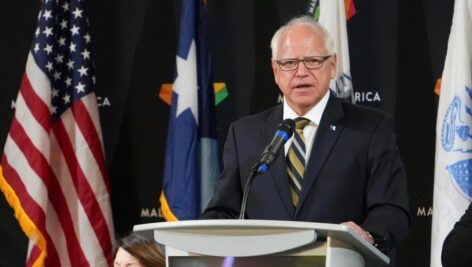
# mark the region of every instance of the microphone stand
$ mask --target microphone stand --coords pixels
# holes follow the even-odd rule
[[[269,145],[267,146],[262,154],[255,164],[252,167],[244,189],[239,218],[240,220],[244,220],[248,196],[254,179],[258,175],[266,172],[271,164],[273,162],[280,152],[279,152],[285,142],[291,137],[293,133],[293,129],[295,126],[294,121],[290,119],[286,119],[280,124],[276,134]]]
[[[259,164],[260,166],[259,160],[251,169],[251,171],[248,177],[245,187],[242,202],[240,212],[239,220],[244,220],[245,212],[250,189],[252,185],[254,179],[259,173],[260,175],[259,168]]]

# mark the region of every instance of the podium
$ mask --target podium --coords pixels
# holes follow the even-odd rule
[[[167,266],[175,267],[184,266],[213,267],[230,266],[234,267],[243,266],[316,266],[339,267],[353,266],[357,267],[368,266],[386,266],[390,262],[389,258],[346,226],[338,224],[316,223],[292,221],[258,220],[194,220],[187,221],[155,223],[135,225],[133,230],[165,246]]]

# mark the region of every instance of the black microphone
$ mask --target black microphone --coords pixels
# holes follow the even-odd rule
[[[295,122],[291,119],[286,119],[279,125],[277,130],[271,142],[264,150],[264,151],[255,165],[251,168],[251,172],[249,176],[244,189],[239,219],[244,219],[245,212],[247,203],[247,200],[252,183],[255,177],[256,176],[265,172],[269,169],[270,166],[277,157],[281,149],[286,142],[293,134],[293,130],[295,127]]]
[[[277,130],[270,144],[266,147],[259,160],[257,166],[257,174],[261,174],[267,171],[272,163],[277,157],[280,150],[288,140],[293,134],[293,130],[295,127],[295,122],[291,119],[286,119],[279,125]]]

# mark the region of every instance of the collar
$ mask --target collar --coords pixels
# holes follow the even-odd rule
[[[327,105],[330,94],[328,89],[325,94],[321,100],[305,114],[302,117],[309,119],[312,123],[319,125],[323,113]],[[296,113],[286,102],[284,96],[283,107],[283,120],[288,119],[294,119],[301,116]]]

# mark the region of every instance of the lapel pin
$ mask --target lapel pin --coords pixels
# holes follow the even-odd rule
[[[336,131],[336,125],[331,124],[329,127],[331,131]]]

